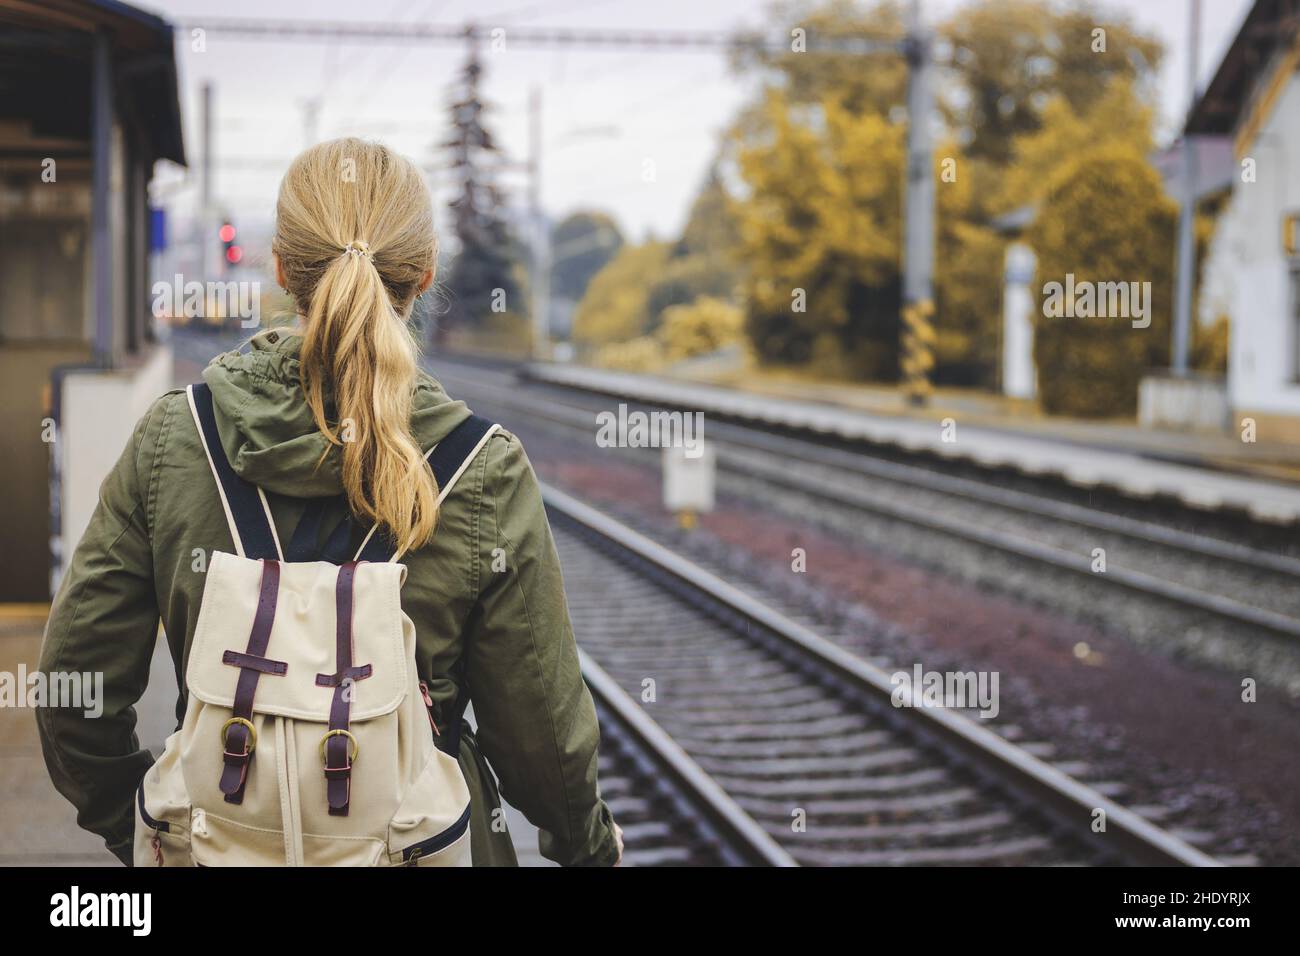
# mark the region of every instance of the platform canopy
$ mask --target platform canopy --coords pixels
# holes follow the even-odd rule
[[[6,123],[21,123],[26,127],[28,146],[51,156],[48,144],[88,142],[91,136],[91,74],[95,35],[104,33],[111,51],[114,83],[120,103],[131,104],[132,120],[146,131],[145,140],[152,154],[148,159],[166,159],[184,165],[185,160],[171,24],[161,18],[115,0],[0,0],[0,117]]]

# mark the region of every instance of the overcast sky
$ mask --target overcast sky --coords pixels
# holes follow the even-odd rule
[[[554,218],[583,207],[611,211],[630,238],[673,235],[681,226],[724,127],[750,93],[749,81],[731,74],[722,54],[699,52],[605,52],[582,49],[510,49],[509,26],[720,30],[762,27],[765,4],[757,0],[553,0],[369,0],[133,0],[139,6],[186,25],[201,25],[204,16],[456,24],[472,19],[482,27],[507,27],[507,50],[485,55],[491,126],[511,159],[522,162],[527,157],[529,90],[540,87],[543,99],[542,206]],[[269,221],[279,176],[288,160],[305,144],[304,103],[319,97],[318,138],[349,134],[381,139],[412,158],[431,163],[434,146],[445,138],[446,88],[464,58],[460,46],[234,39],[213,34],[202,53],[191,52],[187,38],[178,36],[177,50],[188,151],[194,165],[199,157],[198,90],[205,79],[216,84],[217,196],[232,214],[250,224]],[[1174,129],[1187,104],[1185,52],[1189,0],[1139,0],[1112,4],[1166,44],[1160,90],[1164,134]],[[1249,7],[1250,0],[1204,0],[1200,75],[1207,81]],[[191,184],[162,178],[163,194],[179,212],[187,208],[195,192]],[[925,0],[926,19],[937,20],[962,4],[963,0]],[[522,172],[503,179],[513,202],[523,203],[528,192]],[[643,181],[647,160],[654,163],[655,181]]]

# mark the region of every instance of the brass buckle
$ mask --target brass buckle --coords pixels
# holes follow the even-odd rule
[[[221,728],[221,735],[223,750],[226,746],[227,731],[233,724],[239,724],[248,728],[250,737],[246,750],[242,756],[250,756],[256,747],[257,739],[257,732],[255,727],[250,720],[240,717],[232,717],[225,722]]]
[[[327,764],[326,749],[327,742],[331,737],[338,736],[346,736],[351,742],[351,749],[348,759],[349,764],[355,762],[356,757],[359,752],[359,743],[353,734],[347,730],[343,729],[331,729],[322,738],[320,742],[320,752],[322,763]]]

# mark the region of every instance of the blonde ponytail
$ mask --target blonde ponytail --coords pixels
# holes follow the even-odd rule
[[[318,428],[332,444],[342,447],[342,481],[353,512],[387,528],[402,551],[417,548],[430,539],[437,520],[437,488],[433,475],[410,431],[412,393],[416,379],[418,350],[407,321],[422,279],[432,269],[437,255],[430,196],[415,166],[382,146],[351,138],[319,144],[300,155],[287,171],[279,194],[274,245],[287,287],[306,319],[299,365],[302,387]]]

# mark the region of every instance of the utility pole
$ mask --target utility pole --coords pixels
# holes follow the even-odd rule
[[[303,112],[303,125],[304,149],[314,146],[318,139],[318,127],[319,113],[322,101],[320,96],[306,98],[300,101]]]
[[[546,360],[550,354],[550,332],[549,323],[550,301],[550,279],[549,230],[541,200],[542,98],[540,87],[535,87],[531,90],[529,102],[529,135],[530,215],[534,230],[532,291],[532,314],[533,338],[531,351],[534,360]]]
[[[200,268],[205,278],[212,277],[214,264],[212,235],[213,211],[214,130],[213,85],[211,81],[205,81],[201,88],[201,119],[203,135],[202,146],[201,190],[200,207],[198,218],[200,262]]]
[[[934,251],[934,184],[931,127],[933,107],[933,75],[932,39],[923,27],[920,0],[911,0],[904,50],[909,69],[908,104],[907,178],[905,199],[903,300],[901,369],[905,394],[912,405],[924,406],[932,393],[931,375],[934,365],[934,345],[932,276]]]
[[[91,86],[91,150],[92,166],[91,215],[92,307],[94,318],[94,358],[103,365],[111,366],[116,352],[113,319],[113,299],[114,285],[112,219],[112,183],[111,168],[114,90],[114,67],[109,35],[101,29],[93,34]]]
[[[1184,128],[1181,149],[1182,156],[1181,205],[1178,231],[1174,321],[1172,347],[1172,370],[1176,376],[1185,377],[1189,372],[1190,335],[1195,266],[1195,216],[1197,200],[1198,163],[1195,138]],[[1199,64],[1200,0],[1190,0],[1188,58],[1189,119],[1198,101]]]

